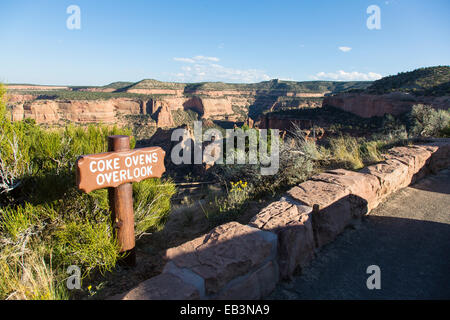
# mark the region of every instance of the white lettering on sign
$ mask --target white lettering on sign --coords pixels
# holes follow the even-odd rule
[[[119,157],[113,159],[93,161],[89,164],[89,169],[92,174],[96,174],[96,183],[100,186],[112,183],[120,183],[124,181],[137,179],[153,175],[152,164],[158,162],[158,153],[151,153],[149,154],[143,154],[126,157],[124,161],[126,167],[128,168],[133,167],[134,169],[121,170]]]
[[[150,178],[160,178],[165,171],[164,162],[165,152],[159,147],[150,147],[146,148],[117,152],[110,152],[92,155],[81,156],[77,161],[77,182],[78,188],[88,193],[94,190],[112,187],[116,187],[126,183],[138,182]]]

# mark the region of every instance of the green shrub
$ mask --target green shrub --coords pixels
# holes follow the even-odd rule
[[[107,151],[107,137],[111,135],[130,135],[131,131],[127,129],[102,125],[92,125],[84,127],[69,124],[63,128],[44,129],[31,120],[11,122],[7,114],[4,99],[5,90],[0,86],[0,169],[0,299],[69,299],[70,293],[65,286],[66,268],[72,264],[80,267],[84,276],[88,276],[94,269],[103,272],[112,270],[121,255],[112,231],[108,201],[108,191],[104,189],[85,194],[77,190],[75,184],[75,162],[80,155],[99,153]],[[136,221],[138,234],[148,230],[161,228],[166,219],[170,209],[170,200],[175,191],[173,183],[156,179],[145,181],[134,185],[137,217]],[[131,140],[131,148],[135,147],[135,139]]]
[[[163,181],[160,179],[149,179],[133,184],[134,209],[135,221],[135,230],[136,236],[139,236],[150,230],[155,231],[160,230],[166,221],[171,208],[171,198],[176,192],[176,186],[170,181]]]
[[[448,125],[450,121],[450,112],[447,110],[436,110],[430,106],[420,105],[421,104],[413,106],[410,117],[413,124],[411,131],[412,135],[417,136],[423,136],[427,137],[434,136],[440,136],[441,133]]]
[[[71,222],[65,225],[59,230],[55,232],[55,241],[54,246],[55,250],[55,254],[58,258],[57,262],[62,264],[65,267],[72,265],[76,265],[84,270],[84,275],[87,276],[92,269],[97,268],[102,272],[109,271],[115,266],[116,262],[120,256],[118,243],[114,238],[111,229],[111,223],[96,223],[88,220],[83,222]]]
[[[360,153],[364,163],[369,164],[379,162],[384,160],[379,150],[379,143],[376,141],[369,141],[361,144],[360,149]]]
[[[20,184],[20,178],[24,176],[29,170],[29,156],[27,147],[24,141],[25,134],[17,129],[11,122],[6,111],[6,91],[0,83],[0,194],[7,193],[17,188]]]
[[[361,157],[359,144],[356,138],[350,137],[344,137],[340,136],[342,137],[331,139],[330,142],[330,149],[333,160],[343,165],[343,167],[354,170],[362,168],[364,165]]]
[[[35,214],[34,209],[30,204],[26,204],[24,207],[20,206],[16,208],[0,208],[0,228],[2,236],[8,237],[16,241],[20,236],[23,233],[37,223],[38,218]]]
[[[449,121],[446,127],[445,127],[440,131],[440,135],[443,137],[450,137],[450,121]]]
[[[44,259],[41,250],[38,248],[21,255],[15,255],[8,251],[8,249],[2,248],[0,255],[0,299],[17,300],[66,300],[70,298],[64,280],[65,275],[54,269],[50,263]]]

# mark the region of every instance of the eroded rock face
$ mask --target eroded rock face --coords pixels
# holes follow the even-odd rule
[[[37,101],[25,103],[25,104],[18,108],[12,108],[12,113],[15,117],[23,119],[34,119],[38,123],[55,123],[60,119],[59,114],[59,107],[56,102],[47,100],[43,101],[37,100]],[[20,110],[23,110],[23,116],[19,115]]]
[[[7,97],[8,104],[9,103],[23,103],[28,101],[32,101],[36,99],[36,96],[34,95],[25,94],[25,95],[12,94],[8,94]]]
[[[210,118],[219,119],[233,115],[231,99],[223,98],[206,98],[194,97],[190,98],[182,97],[163,97],[156,100],[146,100],[131,98],[117,98],[106,100],[60,100],[38,99],[34,96],[25,96],[16,95],[9,101],[11,118],[14,122],[29,118],[34,120],[40,124],[53,124],[63,120],[68,120],[84,124],[87,123],[118,123],[118,115],[143,115],[148,114],[155,115],[158,123],[158,127],[165,128],[174,126],[171,112],[175,110],[193,110],[199,113],[202,118],[206,119]]]
[[[296,200],[301,202],[305,205],[312,207],[316,204],[321,208],[325,208],[336,201],[345,197],[349,195],[349,191],[345,188],[338,185],[333,184],[320,181],[315,181],[309,180],[304,182],[288,191],[288,195],[289,195]]]
[[[141,114],[144,101],[133,99],[119,98],[121,99],[99,100],[72,100],[68,101],[46,100],[35,100],[23,103],[19,103],[11,106],[12,121],[27,119],[33,119],[39,124],[54,124],[61,120],[67,120],[80,123],[116,123],[118,114]]]
[[[189,99],[188,99],[182,103],[183,108],[185,109],[189,109],[193,110],[202,115],[204,115],[205,112],[203,102],[199,97],[193,97]]]
[[[395,159],[407,165],[409,170],[408,171],[408,180],[409,184],[413,183],[417,180],[425,176],[428,170],[427,164],[431,156],[432,152],[422,147],[416,146],[414,147],[396,147],[389,150],[384,156],[389,159]]]
[[[309,180],[288,191],[288,195],[305,205],[312,207],[318,204],[318,210],[313,212],[312,217],[312,221],[316,245],[319,248],[328,243],[334,240],[336,236],[342,232],[352,221],[354,208],[359,208],[363,205],[358,203],[356,198],[350,194],[349,190],[339,185],[318,181],[313,181]]]
[[[395,159],[389,159],[383,162],[364,168],[359,172],[372,175],[378,178],[380,182],[381,186],[379,196],[380,201],[389,195],[396,191],[409,185],[412,178],[410,175],[410,171],[409,166]]]
[[[141,283],[135,288],[123,295],[113,297],[112,300],[120,299],[123,300],[195,300],[200,299],[200,295],[196,287],[183,281],[174,275],[169,273],[164,273]]]
[[[56,104],[59,111],[60,116],[58,120],[62,119],[80,123],[112,123],[115,121],[116,117],[114,105],[110,100],[106,101],[81,101],[59,102]],[[36,119],[37,124],[42,122]]]
[[[182,104],[184,109],[190,109],[195,111],[201,115],[205,119],[214,118],[218,116],[222,117],[223,116],[231,115],[234,113],[232,109],[231,99],[225,98],[201,98],[196,96],[185,100]]]
[[[18,104],[8,110],[8,112],[11,117],[11,121],[20,121],[24,120],[24,111],[23,104]]]
[[[420,146],[431,152],[432,152],[432,157],[429,163],[428,167],[431,172],[435,173],[446,168],[450,167],[450,139],[446,138],[442,139],[435,139],[435,141],[431,143],[425,144]]]
[[[333,96],[326,97],[323,102],[323,106],[332,106],[357,115],[364,118],[369,118],[375,116],[382,116],[385,114],[399,115],[411,110],[413,105],[420,104],[430,105],[438,109],[448,109],[450,106],[450,96],[436,97],[420,97],[405,93],[396,92],[394,93],[379,95],[351,93],[344,93]]]
[[[224,99],[202,99],[203,103],[204,110],[204,114],[203,117],[206,118],[212,118],[216,116],[232,115],[235,112],[233,112],[231,103],[229,99],[222,98]]]
[[[260,212],[250,221],[249,225],[259,229],[276,233],[278,237],[278,262],[281,278],[286,279],[290,279],[298,267],[303,267],[309,264],[314,255],[314,240],[311,219],[312,208],[310,207],[292,204],[286,201],[278,201],[271,204]]]
[[[174,123],[172,115],[170,110],[167,105],[163,105],[158,112],[157,123],[158,128],[167,128],[174,127],[175,124]]]
[[[353,214],[356,217],[367,214],[369,212],[378,205],[380,201],[378,196],[381,186],[379,180],[374,176],[367,174],[355,172],[343,169],[338,169],[336,170],[331,170],[317,175],[311,178],[311,180],[320,181],[338,185],[347,189],[351,195],[352,194],[359,198],[360,198],[366,201],[357,201],[363,205],[359,210],[355,206]]]
[[[273,259],[276,253],[276,235],[247,226],[242,225],[236,222],[232,222],[217,227],[208,233],[178,247],[167,250],[166,257],[172,263],[166,267],[164,272],[183,273],[186,268],[190,272],[200,277],[204,280],[205,295],[211,295],[219,293],[224,286],[233,279],[248,274],[254,269]]]
[[[230,284],[227,288],[214,297],[214,299],[221,300],[258,300],[270,294],[275,288],[278,281],[276,275],[278,271],[277,267],[273,261],[269,261],[260,268],[245,278]]]

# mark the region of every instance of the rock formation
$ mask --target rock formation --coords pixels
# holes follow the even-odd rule
[[[167,105],[163,105],[159,110],[158,112],[157,119],[157,126],[160,128],[169,128],[174,126],[174,123],[172,115],[170,110],[168,106]]]
[[[278,110],[282,108],[320,107],[323,97],[331,90],[327,87],[310,88],[308,84],[272,81],[255,84],[229,84],[213,83],[195,84],[165,83],[152,80],[145,80],[135,84],[117,83],[102,87],[73,87],[25,86],[9,86],[10,98],[8,104],[12,119],[16,121],[29,118],[43,124],[52,124],[67,120],[83,124],[88,123],[117,123],[120,115],[151,115],[160,127],[174,126],[170,113],[179,110],[192,110],[199,114],[199,118],[237,122],[242,122],[249,116],[255,119],[262,112],[269,109]]]
[[[217,99],[193,97],[194,98],[170,97],[164,97],[156,99],[118,98],[103,100],[65,100],[37,99],[37,97],[32,95],[13,95],[8,103],[12,121],[20,121],[26,119],[33,119],[40,124],[55,124],[62,120],[67,120],[82,124],[91,123],[103,123],[107,124],[118,123],[118,115],[154,115],[159,127],[173,127],[174,123],[171,112],[177,110],[192,110],[198,113],[203,119],[223,119],[234,114],[231,103],[228,99],[223,98]]]
[[[364,118],[369,118],[375,116],[382,116],[385,114],[399,115],[406,112],[410,111],[412,107],[417,104],[421,104],[430,105],[435,108],[440,109],[446,109],[450,108],[450,96],[442,96],[438,97],[428,96],[417,96],[406,93],[397,92],[393,93],[378,95],[373,94],[345,93],[339,94],[332,96],[326,97],[323,102],[323,106],[332,106],[357,115]]]

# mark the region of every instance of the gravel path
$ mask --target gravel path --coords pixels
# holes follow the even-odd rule
[[[450,170],[445,170],[436,175],[431,175],[412,186],[399,191],[378,207],[355,228],[346,230],[334,242],[322,249],[310,266],[304,269],[302,275],[289,282],[280,283],[268,299],[430,299],[450,299]],[[370,274],[365,273],[369,265],[378,265],[381,271],[381,290],[369,290],[365,284]]]

